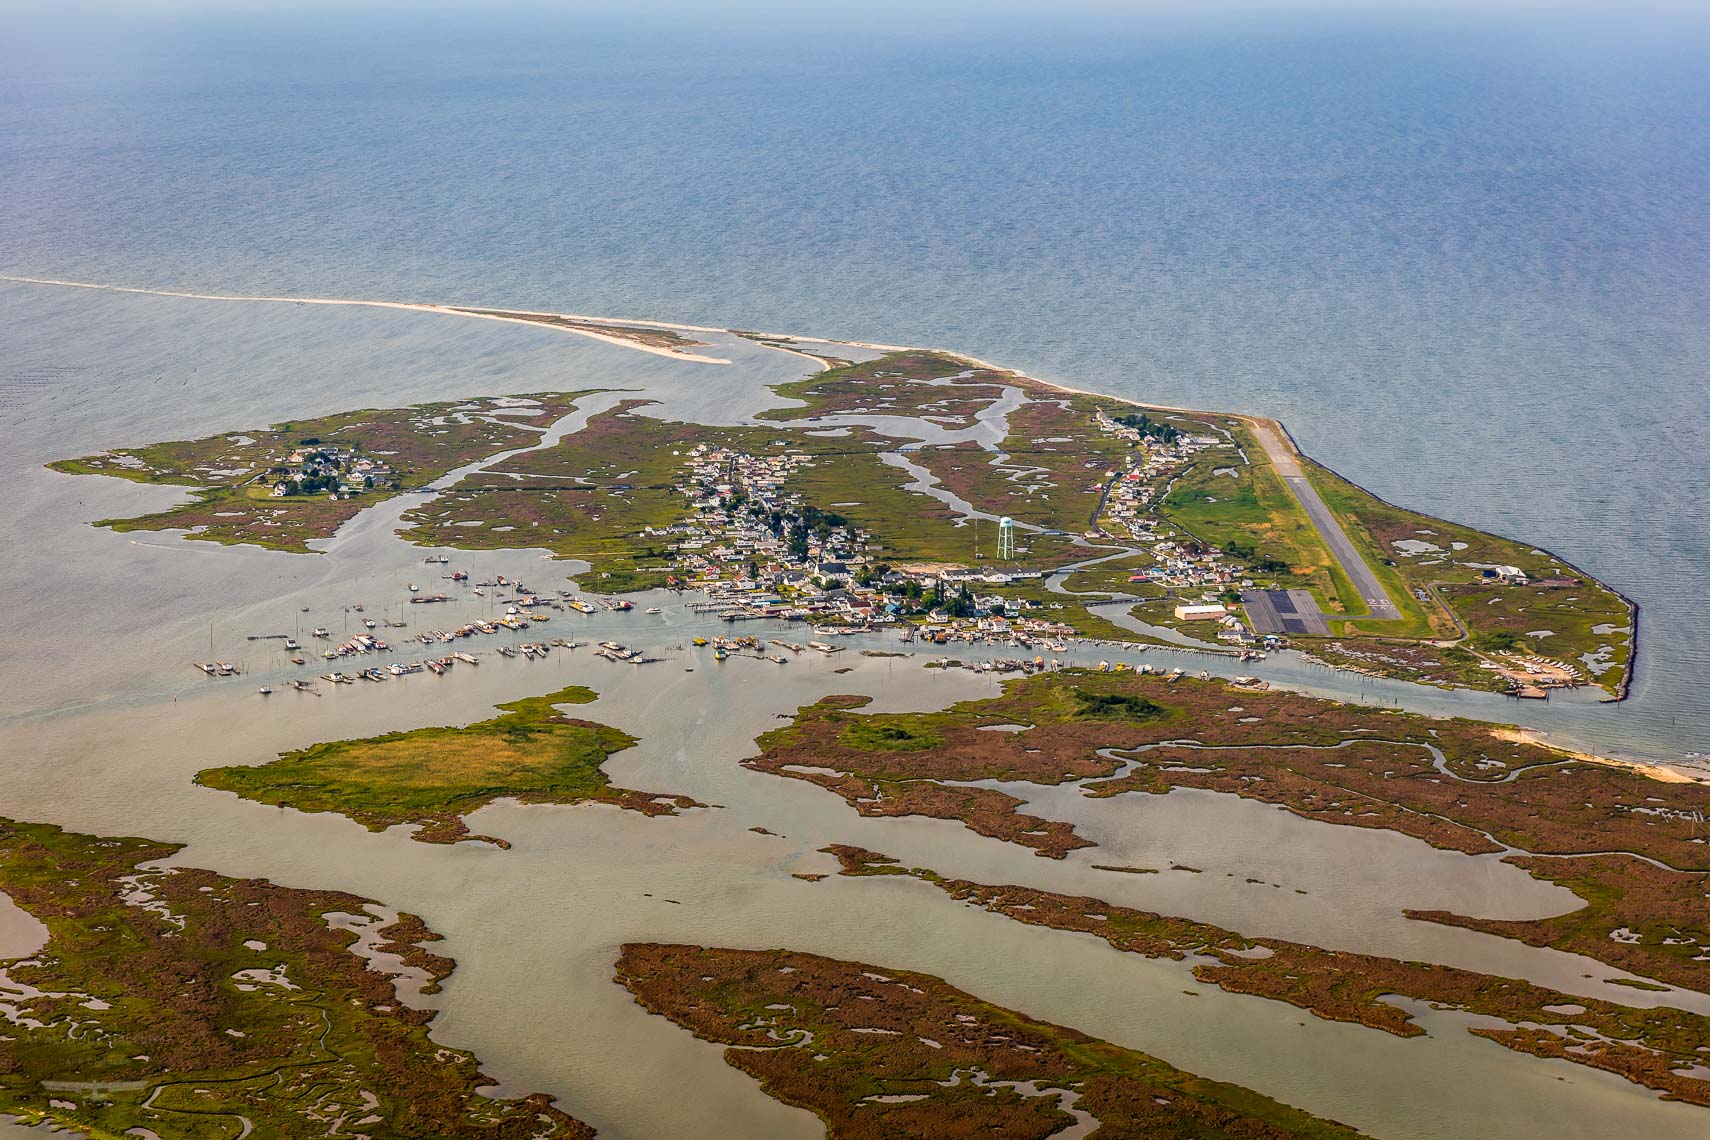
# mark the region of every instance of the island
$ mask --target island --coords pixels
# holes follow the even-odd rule
[[[744,333],[770,348],[811,358],[821,371],[774,387],[787,406],[754,410],[742,424],[718,426],[673,421],[647,398],[624,399],[549,443],[540,437],[588,392],[496,398],[349,415],[62,461],[56,469],[194,486],[195,501],[110,527],[187,530],[190,537],[304,552],[379,498],[440,480],[403,515],[405,538],[424,545],[471,549],[541,548],[589,564],[582,585],[606,593],[696,588],[754,613],[845,626],[912,625],[929,641],[996,640],[1031,647],[1074,636],[1199,645],[1246,656],[1291,646],[1339,669],[1541,698],[1552,689],[1594,686],[1610,701],[1626,696],[1636,642],[1637,608],[1617,592],[1543,548],[1393,506],[1301,455],[1281,424],[1260,417],[1157,407],[1071,390],[947,351],[908,348],[848,361],[830,347]],[[608,337],[595,322],[498,310],[453,310]],[[685,348],[681,332],[624,326],[618,341],[671,354]]]
[[[768,1094],[819,1115],[830,1138],[1091,1135],[1277,1138],[1358,1136],[1356,1131],[1230,1084],[1197,1077],[1155,1058],[985,1002],[932,976],[785,950],[750,950],[644,943],[623,946],[616,975],[642,1006],[725,1048],[725,1061],[756,1078]]]
[[[50,468],[70,474],[100,474],[146,483],[188,487],[194,494],[189,502],[138,518],[101,520],[95,524],[121,531],[183,530],[187,538],[302,553],[311,552],[310,541],[328,538],[363,510],[407,490],[420,488],[464,465],[538,442],[545,429],[569,411],[581,391],[432,403],[402,409],[362,410],[191,440],[151,444],[51,463]]]
[[[427,1034],[435,1013],[418,1002],[454,970],[454,962],[424,949],[438,938],[420,919],[341,892],[285,888],[260,879],[239,880],[196,868],[164,865],[180,848],[143,839],[83,835],[44,825],[0,821],[0,891],[42,926],[40,946],[0,964],[0,1009],[7,1045],[0,1052],[0,1113],[92,1136],[165,1136],[212,1140],[244,1135],[268,1140],[327,1135],[443,1136],[484,1140],[587,1140],[594,1131],[538,1095],[504,1101],[478,1091],[494,1084],[469,1052],[435,1043]]]
[[[609,756],[635,745],[637,739],[611,726],[563,715],[556,706],[593,702],[598,694],[583,686],[571,686],[557,692],[501,704],[499,717],[459,727],[428,727],[363,739],[328,742],[285,754],[265,765],[212,768],[196,774],[199,785],[235,793],[245,799],[307,812],[337,812],[376,832],[397,825],[414,825],[413,839],[447,844],[467,840],[509,847],[504,839],[470,834],[463,816],[501,798],[530,803],[602,803],[656,817],[703,805],[687,797],[612,787],[601,767]]]

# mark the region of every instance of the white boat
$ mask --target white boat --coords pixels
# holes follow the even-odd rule
[[[418,584],[414,583],[409,583],[407,588],[411,593],[418,592],[420,588]]]
[[[647,614],[654,615],[660,614],[664,611],[659,607],[650,607],[643,611]]]
[[[260,695],[266,696],[271,695],[273,691],[269,686],[261,686],[258,691]]]

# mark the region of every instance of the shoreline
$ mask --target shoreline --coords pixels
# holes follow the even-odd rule
[[[501,310],[514,316],[478,312],[450,305],[424,302],[255,295],[206,294],[4,274],[0,274],[0,282],[41,285],[174,298],[224,302],[279,303],[379,308],[421,312],[549,328],[614,345],[668,358],[696,363],[727,365],[733,362],[726,359],[661,348],[585,329],[543,325],[527,318],[545,316],[592,323],[627,324],[684,331],[721,332],[730,331],[710,327],[568,313],[524,310]]]
[[[1680,770],[1665,763],[1596,754],[1566,747],[1552,742],[1545,731],[1512,725],[1491,727],[1492,735],[1518,743],[1529,744],[1548,749],[1575,760],[1627,770],[1661,782],[1671,783],[1710,784],[1710,775],[1702,776]]]

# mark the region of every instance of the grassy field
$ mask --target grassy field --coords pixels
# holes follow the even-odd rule
[[[1109,470],[1119,469],[1131,448],[1125,442],[1096,428],[1093,411],[1100,403],[1088,396],[1050,396],[1035,392],[1009,418],[1009,432],[998,448],[1008,457],[1002,466],[993,466],[994,454],[974,445],[919,450],[916,458],[949,489],[981,510],[1043,527],[1079,534],[1092,526]]]
[[[806,406],[763,411],[758,419],[788,421],[845,413],[863,412],[931,418],[947,427],[971,426],[974,416],[1001,395],[1000,385],[1012,382],[1010,374],[974,367],[959,358],[927,350],[908,350],[827,370],[804,379],[772,386],[778,395],[803,401]],[[946,381],[941,385],[923,382]]]
[[[558,692],[499,705],[501,716],[462,727],[431,727],[365,739],[329,742],[285,754],[267,765],[205,769],[195,779],[204,786],[232,792],[243,798],[306,812],[336,812],[377,831],[399,824],[420,825],[415,838],[425,842],[453,842],[470,837],[462,817],[497,799],[568,804],[599,801],[657,816],[697,805],[685,797],[636,792],[611,786],[601,766],[610,755],[635,745],[636,739],[612,727],[562,715],[556,705],[592,702],[597,695],[585,687],[573,686]]]
[[[46,826],[0,821],[0,890],[48,927],[44,950],[4,968],[19,991],[4,999],[14,1009],[0,1053],[0,1113],[108,1140],[141,1133],[192,1140],[290,1140],[326,1134],[330,1119],[366,1120],[363,1132],[378,1137],[453,1137],[484,1140],[589,1138],[593,1130],[550,1106],[549,1097],[493,1100],[474,1091],[491,1083],[470,1053],[430,1041],[425,1027],[435,1014],[401,1005],[385,966],[370,967],[349,948],[358,935],[328,925],[327,914],[367,915],[367,900],[345,893],[284,888],[260,879],[235,880],[200,869],[153,867],[179,848],[146,840],[81,835]],[[381,932],[382,949],[427,972],[431,994],[454,965],[421,947],[439,937],[407,914]],[[95,1096],[89,1082],[109,1085]]]

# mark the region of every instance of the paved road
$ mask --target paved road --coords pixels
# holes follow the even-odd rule
[[[1374,619],[1399,621],[1403,615],[1389,597],[1369,565],[1361,556],[1302,470],[1295,450],[1277,426],[1267,420],[1249,421],[1259,442],[1279,474],[1308,514],[1320,536],[1360,595]]]

